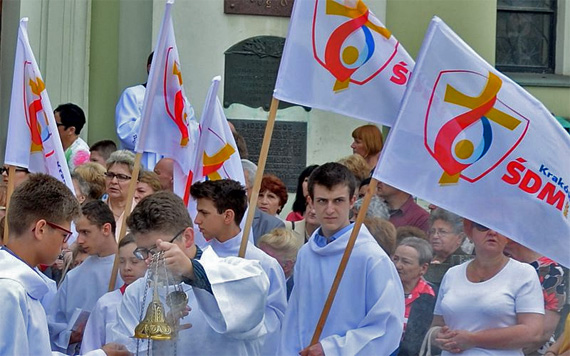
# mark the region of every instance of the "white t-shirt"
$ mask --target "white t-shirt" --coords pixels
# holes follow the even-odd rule
[[[490,279],[486,281],[477,283],[470,282],[467,278],[466,271],[469,261],[449,269],[443,278],[434,311],[434,315],[442,315],[446,325],[453,330],[465,330],[473,332],[495,328],[507,327],[516,325],[516,313],[535,313],[544,314],[544,304],[541,287],[535,270],[530,265],[510,259],[503,269]],[[520,349],[504,350],[474,348],[465,351],[460,355],[488,355],[499,356],[524,355]],[[442,356],[451,354],[444,351]]]

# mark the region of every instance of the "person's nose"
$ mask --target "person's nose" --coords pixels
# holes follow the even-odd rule
[[[258,200],[260,204],[265,205],[267,202],[266,195],[264,194],[259,196]]]

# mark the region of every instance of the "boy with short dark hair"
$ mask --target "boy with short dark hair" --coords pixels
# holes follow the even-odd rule
[[[90,148],[90,161],[95,162],[100,164],[104,167],[106,167],[106,162],[109,158],[111,154],[117,150],[117,146],[114,141],[110,140],[101,140],[93,144]]]
[[[191,311],[176,312],[181,324],[176,336],[170,341],[152,341],[152,354],[186,354],[193,353],[201,355],[259,355],[263,338],[267,332],[263,326],[263,308],[267,298],[268,280],[259,263],[235,257],[221,258],[209,247],[203,251],[194,244],[193,223],[182,200],[171,192],[161,191],[144,198],[139,202],[127,220],[128,226],[138,246],[133,253],[150,264],[153,259],[162,258],[165,266],[171,286],[162,286],[157,290],[163,305],[167,306],[165,294],[175,290],[174,285],[186,294]],[[131,352],[147,353],[150,342],[131,338],[153,297],[153,283],[148,287],[146,278],[141,278],[127,288],[118,311],[116,324],[113,329],[113,340],[123,340]]]
[[[62,145],[70,172],[72,172],[78,166],[89,161],[90,154],[89,147],[85,141],[79,136],[82,129],[86,122],[85,114],[81,108],[75,104],[71,103],[59,105],[54,111],[54,116]]]
[[[228,179],[195,182],[191,187],[190,192],[197,203],[197,213],[195,221],[206,240],[209,240],[209,244],[219,256],[238,256],[242,236],[240,224],[247,208],[247,197],[245,189],[239,182]],[[270,283],[267,303],[265,307],[265,326],[268,332],[262,351],[263,355],[274,354],[278,344],[282,321],[287,305],[287,300],[285,276],[283,270],[277,261],[248,241],[245,258],[259,261],[269,278]]]
[[[381,355],[392,355],[396,353],[402,333],[404,318],[404,295],[401,283],[393,263],[363,224],[361,228],[319,341],[314,345],[309,345],[351,234],[353,226],[349,219],[350,211],[355,201],[355,178],[348,168],[338,163],[326,163],[313,171],[309,178],[309,198],[321,227],[316,230],[308,241],[299,251],[294,270],[295,282],[284,321],[280,345],[277,354],[282,355]]]
[[[70,229],[72,219],[79,215],[79,205],[72,193],[63,183],[52,177],[44,174],[31,174],[28,180],[14,191],[8,213],[9,239],[7,245],[0,250],[0,299],[4,302],[0,314],[0,334],[2,338],[0,349],[0,355],[51,355],[50,340],[45,311],[40,301],[49,290],[46,282],[33,267],[42,264],[51,265],[61,252],[71,234]],[[120,351],[119,345],[111,344],[102,348],[108,355],[126,355],[126,351]],[[101,349],[92,354],[102,355]]]
[[[89,256],[78,266],[69,272],[61,284],[54,300],[47,310],[50,333],[52,340],[52,348],[70,354],[80,347],[86,320],[75,330],[69,328],[69,324],[78,309],[90,313],[99,298],[107,293],[117,249],[117,244],[115,238],[115,230],[116,226],[114,216],[108,205],[100,201],[92,201],[84,204],[81,209],[81,216],[75,220],[78,234],[76,242]],[[123,282],[119,277],[116,282],[115,289],[119,289]]]

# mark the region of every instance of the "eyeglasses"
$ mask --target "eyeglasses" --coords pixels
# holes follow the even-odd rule
[[[64,126],[65,128],[66,125],[62,123],[57,123],[56,121],[56,126],[59,127],[60,126]]]
[[[0,174],[6,173],[6,175],[9,175],[9,168],[5,167],[0,167]],[[15,170],[17,172],[29,172],[28,169],[24,168],[16,167]]]
[[[117,178],[118,181],[123,181],[121,182],[127,181],[131,179],[131,176],[130,176],[123,174],[116,174],[112,172],[106,172],[105,175],[105,177],[111,181],[114,179],[112,178]]]
[[[436,234],[440,236],[441,237],[446,237],[452,234],[452,232],[446,231],[441,229],[435,230],[437,229],[431,229],[433,230],[429,230],[428,232],[430,236],[435,236]]]
[[[154,255],[156,252],[157,247],[158,246],[154,245],[150,248],[141,247],[137,247],[133,252],[134,256],[138,259],[141,260],[146,260],[149,256],[150,255]],[[185,227],[184,229],[177,233],[169,242],[169,243],[173,243],[186,229]]]
[[[55,229],[59,230],[65,233],[64,237],[63,238],[63,243],[66,243],[69,239],[72,236],[73,232],[57,224],[46,221],[46,224],[52,228]],[[36,229],[35,226],[32,230],[33,233]]]
[[[487,231],[491,229],[487,227],[478,223],[474,222],[473,223],[473,227],[475,227],[478,231],[482,232],[486,232]]]

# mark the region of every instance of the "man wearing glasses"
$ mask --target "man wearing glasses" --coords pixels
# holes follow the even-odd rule
[[[90,156],[89,146],[79,135],[86,122],[85,114],[80,107],[72,103],[60,104],[54,111],[54,115],[59,135],[63,148],[68,166],[71,173],[79,165],[89,162]]]
[[[77,200],[66,186],[54,178],[44,174],[31,174],[29,179],[14,191],[8,213],[9,229],[10,234],[7,245],[0,249],[0,298],[3,302],[3,306],[0,310],[0,337],[0,355],[51,355],[48,327],[44,309],[40,302],[49,290],[45,281],[33,267],[42,264],[52,264],[60,253],[70,235],[71,220],[80,214]],[[127,355],[126,351],[116,344],[108,344],[102,348],[108,355]],[[91,355],[102,354],[100,349]]]
[[[180,324],[177,335],[170,341],[151,341],[152,355],[186,354],[207,355],[259,355],[263,338],[267,332],[263,323],[269,280],[258,262],[233,257],[221,258],[209,247],[202,251],[194,242],[193,223],[182,200],[171,192],[162,191],[141,199],[127,220],[128,227],[135,238],[137,248],[134,255],[150,264],[153,254],[165,261],[160,263],[159,276],[164,276],[168,272],[169,287],[168,292],[174,291],[174,284],[187,295],[189,308],[177,314]],[[127,288],[117,314],[117,321],[110,339],[125,343],[129,351],[147,354],[150,341],[133,339],[135,328],[144,316],[153,296],[153,284],[147,285],[148,278],[141,278]],[[169,312],[165,287],[159,287],[158,293],[166,312]]]
[[[117,244],[115,238],[115,230],[116,226],[113,214],[108,206],[103,201],[91,201],[81,207],[81,216],[75,220],[78,236],[76,241],[89,256],[83,263],[69,272],[61,284],[56,296],[47,311],[52,343],[52,349],[69,354],[72,354],[79,349],[87,319],[70,328],[69,324],[74,323],[73,319],[78,310],[90,313],[99,298],[107,292],[117,249]],[[120,288],[123,283],[119,276],[115,285],[115,289]]]

